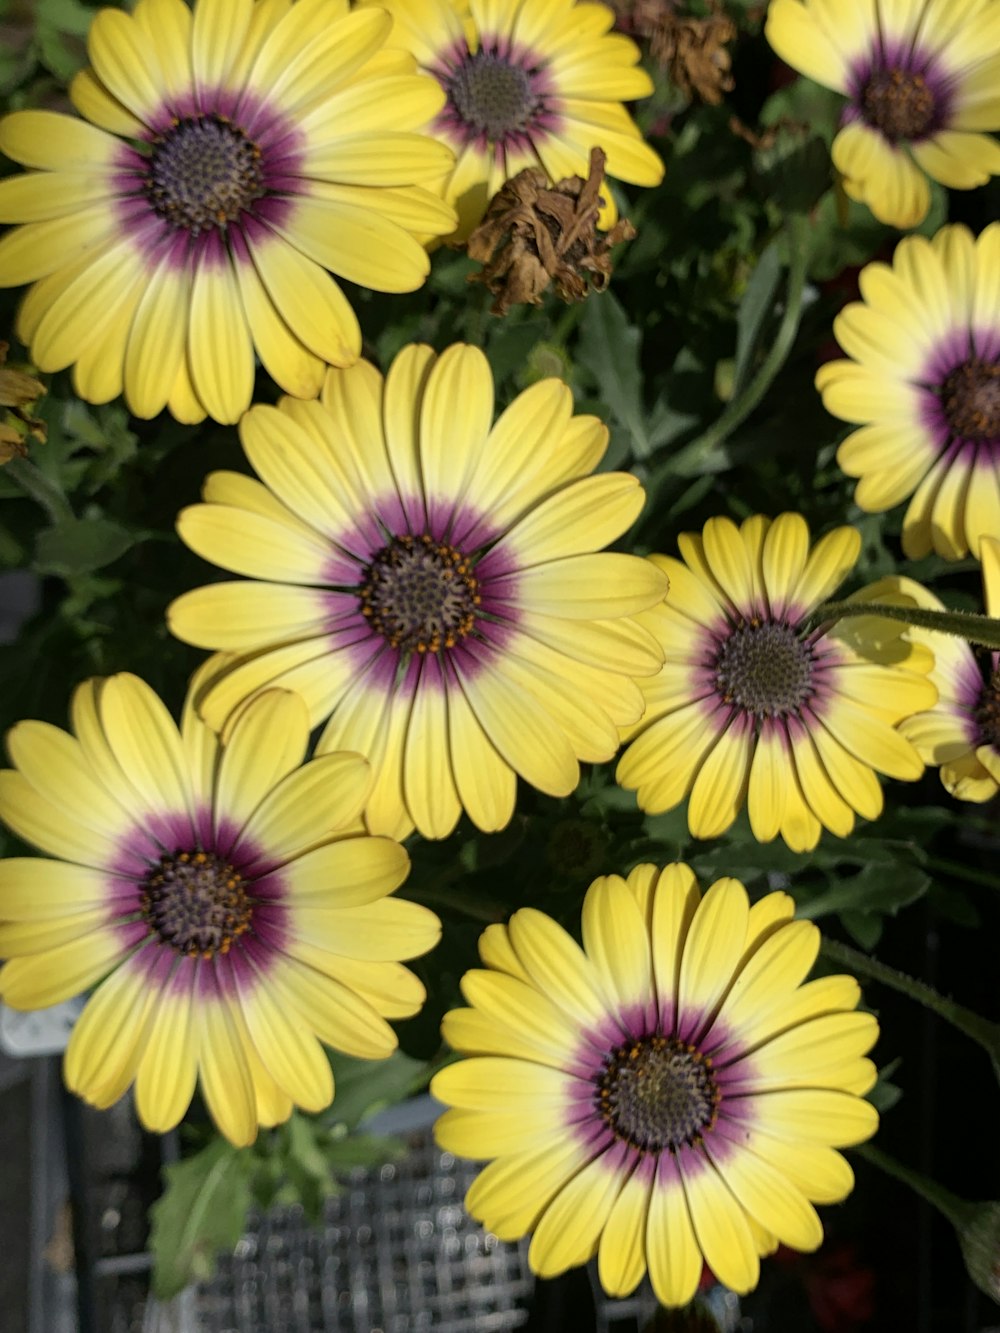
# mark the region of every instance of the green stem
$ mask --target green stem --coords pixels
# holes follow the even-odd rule
[[[785,309],[769,352],[745,390],[730,402],[720,415],[703,434],[673,455],[647,488],[656,499],[656,493],[665,481],[674,476],[692,475],[701,470],[704,462],[760,403],[789,355],[799,326],[809,251],[806,238],[806,222],[803,216],[792,214],[787,221],[789,256],[789,269]]]
[[[1000,879],[961,863],[944,858],[926,856],[921,863],[928,869],[942,871],[957,878],[963,879],[967,882],[1000,892]]]
[[[62,493],[29,459],[12,459],[5,467],[6,476],[14,479],[27,496],[35,500],[45,511],[53,524],[74,518],[73,511]]]
[[[984,1048],[995,1062],[1000,1061],[1000,1026],[942,995],[930,986],[842,943],[824,938],[820,951],[826,958],[887,986],[925,1006]]]
[[[1000,648],[1000,620],[976,613],[931,610],[925,608],[859,600],[827,603],[817,608],[810,618],[812,625],[828,623],[844,618],[864,616],[878,616],[933,631],[963,638],[969,642],[995,649]]]
[[[939,1211],[959,1230],[967,1225],[976,1207],[960,1198],[944,1187],[898,1161],[871,1143],[858,1146],[853,1151],[891,1177],[910,1188]]]
[[[432,907],[447,907],[470,919],[488,924],[493,924],[504,919],[508,911],[501,905],[479,897],[473,898],[470,894],[439,887],[425,889],[415,887],[407,896],[413,900]]]

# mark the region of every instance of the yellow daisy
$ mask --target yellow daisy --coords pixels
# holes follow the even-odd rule
[[[931,201],[928,177],[950,188],[971,189],[1000,173],[1000,145],[984,131],[1000,130],[1000,9],[995,0],[771,0],[765,30],[772,47],[791,67],[848,98],[831,153],[848,195],[866,204],[880,221],[897,228],[913,228],[925,218]]]
[[[853,1171],[836,1149],[861,1142],[876,1132],[878,1113],[862,1096],[875,1083],[876,1069],[865,1056],[879,1034],[874,1016],[855,1012],[861,990],[850,976],[827,976],[802,985],[817,956],[820,932],[809,922],[794,921],[791,897],[773,892],[752,906],[736,879],[718,879],[702,897],[691,869],[675,863],[663,869],[641,864],[625,880],[614,874],[593,881],[583,904],[583,949],[550,917],[528,907],[483,933],[479,949],[485,968],[466,973],[461,990],[470,1007],[447,1013],[442,1028],[448,1042],[466,1057],[435,1075],[430,1090],[451,1108],[437,1121],[436,1140],[447,1152],[491,1160],[467,1192],[466,1209],[505,1241],[533,1232],[528,1261],[538,1275],[549,1278],[596,1255],[601,1283],[611,1296],[628,1295],[647,1273],[663,1305],[681,1306],[693,1297],[706,1262],[720,1282],[742,1294],[758,1281],[759,1259],[782,1243],[802,1252],[816,1250],[824,1233],[812,1203],[838,1203],[853,1189]]]
[[[932,650],[936,662],[931,677],[940,695],[936,707],[904,720],[898,729],[910,740],[928,765],[939,765],[941,781],[950,794],[960,800],[985,803],[1000,791],[1000,652],[976,651],[962,638],[913,626],[908,629],[908,637]],[[1000,539],[983,536],[981,554],[986,615],[1000,619]],[[940,599],[912,579],[893,575],[866,590],[873,600],[886,600],[886,594],[901,594],[919,606],[934,610],[946,609]]]
[[[109,1107],[134,1083],[138,1118],[152,1132],[171,1130],[188,1109],[197,1082],[218,1129],[237,1146],[252,1142],[259,1128],[286,1120],[294,1104],[314,1113],[329,1105],[335,1089],[323,1042],[363,1059],[386,1058],[398,1044],[385,1018],[413,1015],[425,997],[420,981],[396,960],[427,952],[440,934],[437,917],[418,905],[390,897],[409,872],[408,854],[393,840],[363,835],[358,819],[371,779],[369,765],[356,753],[330,755],[302,765],[309,733],[305,707],[293,693],[272,690],[245,708],[221,742],[186,704],[180,733],[159,698],[139,678],[125,674],[80,685],[72,701],[73,736],[42,721],[22,721],[7,736],[13,769],[0,771],[0,818],[19,836],[53,859],[13,858],[0,861],[0,958],[0,998],[15,1009],[49,1006],[97,985],[71,1035],[63,1066],[67,1085],[94,1106]]]
[[[861,537],[854,527],[838,527],[810,548],[809,530],[803,516],[786,512],[774,520],[756,515],[738,527],[728,518],[711,518],[701,534],[680,535],[681,559],[650,557],[671,579],[668,602],[638,617],[664,649],[665,664],[657,676],[639,682],[647,704],[645,715],[626,735],[631,742],[618,764],[617,777],[623,787],[637,790],[639,805],[650,813],[671,809],[687,798],[690,834],[709,839],[727,831],[745,802],[753,836],[763,843],[780,834],[791,849],[804,852],[817,845],[822,827],[846,837],[854,827],[855,813],[872,820],[881,814],[883,799],[876,772],[909,781],[920,777],[924,766],[915,748],[894,729],[900,719],[935,705],[937,691],[925,676],[933,664],[931,652],[905,641],[906,625],[870,617],[851,618],[810,629],[810,616],[842,582],[857,561]]]
[[[668,580],[652,564],[633,555],[600,553],[629,527],[642,508],[644,494],[635,477],[615,472],[589,476],[605,452],[608,431],[595,417],[574,417],[570,388],[556,379],[541,381],[517,397],[493,425],[493,377],[482,351],[459,343],[439,357],[427,346],[411,345],[398,354],[385,379],[369,362],[328,373],[320,401],[256,405],[240,422],[245,453],[264,484],[227,472],[208,477],[203,503],[181,512],[177,527],[185,543],[208,560],[257,581],[215,584],[183,595],[167,611],[171,631],[188,642],[241,655],[205,693],[201,706],[210,725],[219,726],[240,701],[273,683],[300,691],[309,705],[311,726],[329,719],[317,753],[346,748],[368,755],[377,774],[365,816],[372,831],[401,837],[415,826],[425,837],[445,837],[465,809],[480,829],[501,829],[514,813],[516,774],[544,792],[563,796],[576,788],[580,761],[601,762],[614,756],[620,726],[639,719],[643,697],[632,676],[653,673],[663,659],[648,633],[627,618],[663,599]]]
[[[417,75],[411,58],[384,49],[392,21],[379,9],[352,12],[346,0],[208,0],[139,0],[132,15],[111,7],[96,14],[87,40],[91,66],[72,82],[71,97],[85,120],[45,110],[15,112],[0,123],[0,151],[33,171],[0,183],[0,220],[23,224],[0,241],[0,286],[34,283],[20,310],[16,331],[39,367],[52,372],[73,364],[75,390],[88,401],[104,402],[123,392],[133,413],[150,418],[166,406],[179,420],[235,422],[252,398],[255,350],[268,373],[290,394],[316,394],[327,362],[347,366],[360,356],[361,337],[356,315],[329,271],[379,291],[406,292],[421,286],[428,271],[427,253],[415,237],[452,231],[455,213],[419,182],[436,184],[454,159],[444,144],[417,132],[442,108],[443,94],[433,80]]]
[[[994,222],[976,240],[963,225],[945,226],[930,241],[915,235],[899,242],[891,264],[871,263],[859,274],[863,302],[849,304],[833,324],[838,341],[852,359],[826,363],[815,378],[827,410],[846,421],[865,424],[841,443],[836,459],[847,474],[860,478],[854,500],[869,513],[887,509],[913,495],[903,521],[903,548],[908,557],[920,558],[932,550],[951,560],[978,553],[983,535],[1000,533],[1000,224]]]
[[[421,70],[435,78],[447,99],[432,128],[455,152],[457,161],[444,186],[444,197],[458,209],[459,226],[451,240],[463,241],[482,218],[488,202],[506,181],[527,167],[541,167],[554,183],[571,175],[588,176],[590,150],[597,145],[605,151],[607,175],[639,185],[656,186],[663,177],[663,163],[647,144],[621,102],[649,96],[653,81],[639,66],[640,51],[627,36],[610,32],[615,16],[607,6],[570,0],[468,0],[372,0],[391,12],[397,23],[392,40],[413,53]],[[600,225],[612,226],[617,212],[607,190]]]

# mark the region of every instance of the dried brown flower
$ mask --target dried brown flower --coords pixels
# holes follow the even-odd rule
[[[496,298],[491,311],[502,316],[514,304],[541,304],[542,294],[552,285],[561,299],[569,303],[585,299],[590,289],[604,291],[612,274],[610,248],[636,234],[629,220],[621,219],[605,234],[595,229],[600,211],[605,155],[598,147],[591,151],[588,178],[573,176],[551,185],[542,170],[527,168],[507,182],[492,199],[483,220],[467,240],[468,255],[483,264],[482,271],[469,277],[485,284]]]
[[[31,414],[30,410],[45,391],[44,385],[32,375],[17,367],[6,365],[8,344],[0,340],[0,465],[27,454],[27,438],[31,436],[43,443],[48,436],[45,422]]]
[[[673,84],[689,101],[696,97],[709,105],[718,105],[735,85],[730,72],[731,58],[726,45],[736,37],[737,29],[732,20],[717,9],[706,18],[680,17],[674,11],[673,0],[613,0],[621,29],[648,42],[651,56],[659,66],[667,71]]]

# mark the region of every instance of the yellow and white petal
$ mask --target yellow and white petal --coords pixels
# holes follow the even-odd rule
[[[92,995],[74,1026],[64,1057],[63,1072],[67,1086],[88,1102],[103,1109],[117,1101],[132,1083],[145,1051],[146,1033],[157,1006],[158,988],[150,985],[148,972],[141,966],[126,965],[117,969]]]
[[[465,1201],[467,1211],[501,1239],[509,1241],[518,1240],[533,1228],[539,1216],[559,1189],[582,1168],[586,1160],[584,1151],[571,1135],[551,1134],[540,1146],[514,1152],[490,1163],[477,1177],[468,1190]]]
[[[409,871],[409,858],[404,848],[392,839],[384,837],[351,837],[316,848],[293,860],[283,869],[282,882],[287,885],[294,912],[299,904],[331,908],[362,906],[386,897],[404,882]]]
[[[625,1182],[613,1204],[600,1238],[598,1257],[598,1271],[602,1287],[613,1299],[630,1295],[645,1275],[647,1266],[645,1236],[650,1205],[651,1185],[644,1172],[637,1169]]]
[[[119,929],[104,927],[42,953],[11,959],[0,970],[0,998],[12,1008],[30,1010],[58,1004],[86,990],[110,972],[128,952],[128,945]]]
[[[553,1277],[588,1260],[594,1252],[602,1230],[621,1189],[622,1175],[609,1160],[618,1156],[611,1148],[603,1156],[596,1158],[571,1179],[555,1197],[537,1222],[528,1255],[530,1268],[541,1277]]]
[[[720,1282],[739,1294],[745,1294],[756,1286],[759,1275],[759,1255],[743,1209],[732,1193],[723,1176],[713,1168],[682,1171],[691,1218],[698,1244],[710,1268]]]
[[[194,275],[190,304],[189,349],[190,367],[194,389],[211,416],[222,423],[235,423],[249,405],[253,391],[254,371],[253,347],[243,312],[239,283],[227,254],[210,257],[207,250]]]
[[[347,752],[323,756],[312,760],[286,777],[264,797],[245,826],[241,838],[250,845],[262,848],[268,860],[281,864],[308,850],[311,846],[325,840],[331,829],[344,827],[354,822],[360,814],[371,785],[371,771],[368,762],[360,755]]]
[[[667,1157],[661,1157],[651,1192],[647,1218],[645,1244],[651,1284],[659,1302],[670,1307],[688,1305],[695,1293],[703,1272],[704,1258],[693,1228],[686,1195],[676,1171]]]
[[[151,1132],[164,1133],[175,1127],[187,1110],[195,1090],[198,1062],[198,1031],[194,1018],[193,990],[190,977],[184,984],[179,977],[160,991],[151,1019],[145,1049],[136,1074],[135,1100],[139,1121]],[[194,965],[185,960],[179,965],[183,971],[193,970]]]

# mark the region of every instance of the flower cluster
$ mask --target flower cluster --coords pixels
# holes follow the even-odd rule
[[[567,847],[587,801],[574,792],[613,791],[636,821],[684,807],[691,840],[727,839],[743,816],[755,845],[783,839],[785,858],[878,820],[887,779],[913,783],[932,765],[953,797],[984,803],[1000,790],[1000,660],[945,632],[943,601],[906,572],[865,585],[857,572],[872,516],[908,501],[900,547],[905,558],[982,561],[987,617],[1000,617],[1000,223],[903,238],[832,322],[843,357],[824,361],[815,384],[824,407],[853,428],[835,450],[839,472],[856,479],[856,523],[771,514],[731,490],[710,491],[709,434],[691,446],[706,474],[679,513],[707,500],[714,511],[677,532],[651,459],[683,413],[639,406],[640,355],[613,320],[611,246],[635,234],[619,219],[618,183],[658,187],[665,167],[626,105],[658,90],[613,11],[589,0],[143,0],[96,14],[73,84],[75,115],[25,106],[0,120],[0,151],[27,170],[0,181],[0,285],[27,287],[15,323],[33,363],[1,405],[24,407],[45,391],[33,373],[71,370],[74,393],[94,405],[122,397],[131,415],[213,421],[201,497],[176,518],[184,571],[198,567],[186,552],[233,576],[172,590],[166,629],[180,643],[209,652],[188,681],[179,725],[157,693],[119,662],[75,688],[70,722],[20,721],[8,733],[0,820],[37,854],[0,859],[0,999],[19,1010],[90,994],[64,1054],[67,1085],[102,1109],[133,1090],[141,1124],[164,1133],[199,1095],[216,1127],[235,1146],[335,1098],[328,1048],[368,1061],[398,1046],[391,1022],[416,1015],[426,999],[425,981],[404,965],[437,945],[442,922],[406,889],[423,843],[509,831],[512,838],[555,809]],[[635,826],[617,843],[593,835],[580,864],[614,846],[628,876],[603,872],[582,896],[582,942],[533,904],[492,913],[441,1033],[452,1052],[432,1080],[442,1148],[489,1162],[469,1191],[467,1209],[502,1240],[531,1235],[530,1266],[543,1277],[594,1259],[604,1290],[621,1297],[648,1277],[662,1305],[689,1302],[707,1265],[724,1284],[749,1293],[778,1244],[812,1251],[824,1236],[814,1205],[842,1201],[854,1176],[841,1152],[873,1135],[877,1029],[843,974],[807,980],[821,946],[790,895],[722,876],[702,892],[692,868],[638,861]],[[995,0],[771,0],[764,32],[779,57],[845,99],[830,155],[842,189],[883,224],[913,228],[930,208],[930,180],[970,190],[1000,172],[1000,7]],[[374,294],[410,294],[470,234],[504,314],[517,298],[540,304],[550,282],[568,300],[608,301],[608,323],[585,325],[586,359],[620,361],[612,432],[572,375],[526,371],[510,395],[475,335],[435,346],[419,319],[379,337]],[[648,511],[646,479],[663,519],[651,544],[614,549]],[[765,316],[742,319],[738,383],[769,367],[742,344]],[[733,86],[727,51],[708,102]],[[62,498],[44,476],[35,485],[50,509]],[[736,41],[735,19],[700,20]],[[668,96],[690,98],[697,81],[677,79]]]

